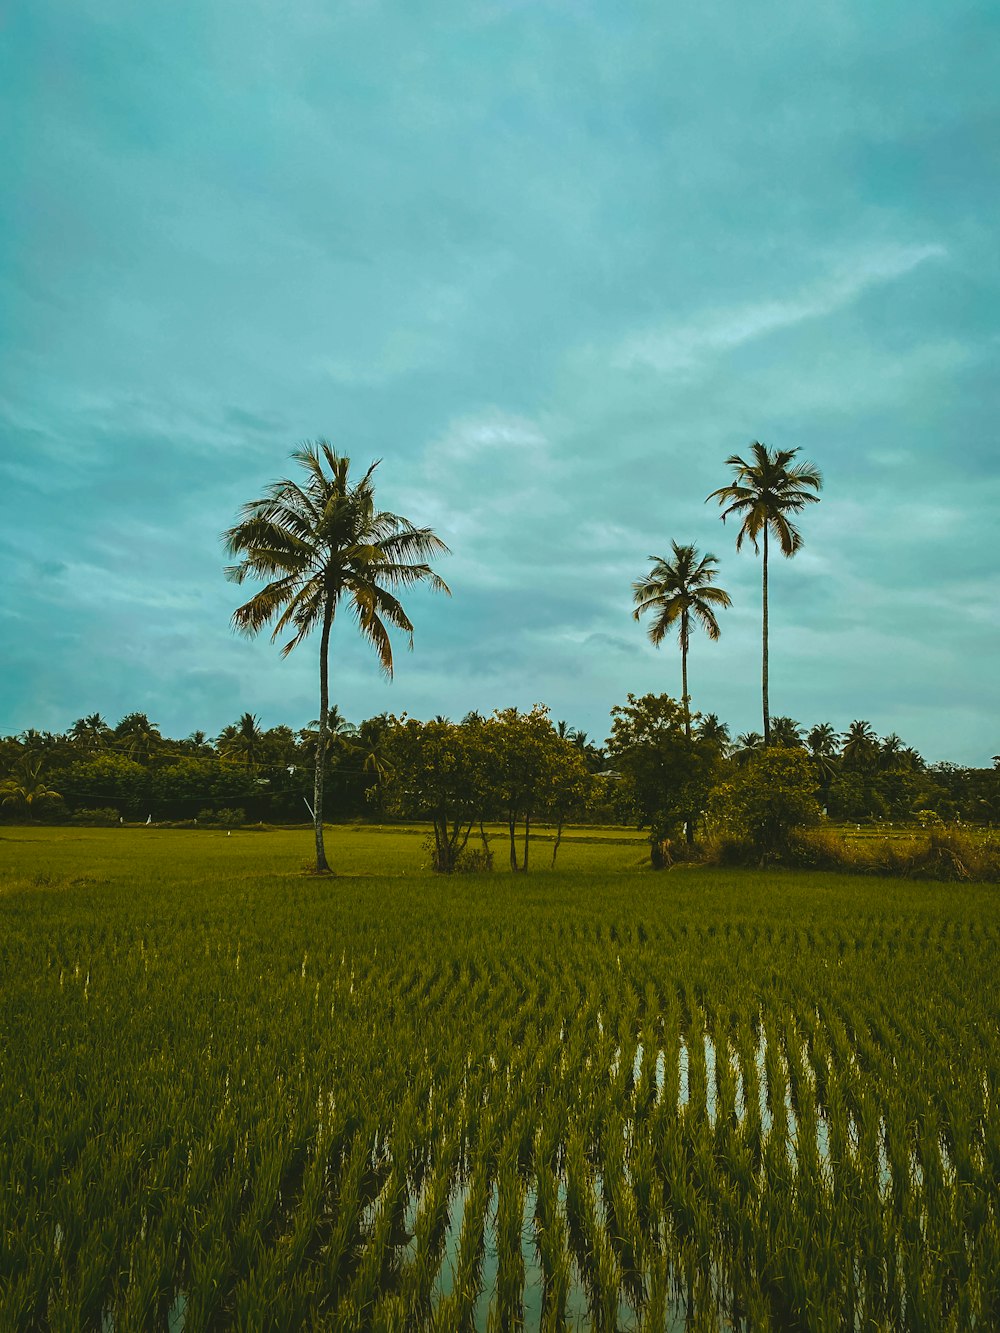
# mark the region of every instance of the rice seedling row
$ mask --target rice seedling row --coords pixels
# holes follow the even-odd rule
[[[880,900],[839,896],[824,879],[689,876],[685,879],[547,879],[541,889],[480,878],[453,885],[431,879],[179,885],[173,893],[127,883],[11,894],[0,900],[0,1235],[0,1327],[24,1329],[408,1328],[987,1328],[1000,1321],[1000,1050],[995,962],[1000,920],[988,890],[883,886]]]

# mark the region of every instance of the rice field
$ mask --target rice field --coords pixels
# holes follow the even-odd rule
[[[309,835],[97,830],[5,830],[0,844],[0,1329],[185,1329],[988,1329],[1000,1326],[1000,1131],[996,889],[766,872],[638,872],[636,848],[611,841],[570,843],[565,870],[441,879],[420,872],[420,840],[399,832],[337,831],[329,844],[346,873],[333,881],[301,877]]]

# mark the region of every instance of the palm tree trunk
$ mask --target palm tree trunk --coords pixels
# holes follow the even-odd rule
[[[316,854],[316,873],[330,871],[325,852],[323,829],[323,807],[325,758],[328,730],[328,696],[329,644],[333,613],[333,606],[328,602],[324,612],[320,651],[320,704],[314,784],[314,823]]]
[[[691,737],[691,717],[688,687],[687,662],[688,646],[688,624],[687,613],[683,611],[681,631],[682,673],[682,684],[685,736],[687,741],[690,745]],[[684,827],[686,841],[689,846],[694,844],[693,818],[689,815],[685,820]]]
[[[769,685],[768,662],[768,528],[765,522],[763,534],[762,597],[762,692],[764,745],[768,746],[770,742],[770,726],[768,693]]]
[[[684,713],[685,739],[690,740],[691,732],[690,703],[688,689],[687,659],[688,649],[688,631],[687,612],[682,612],[681,637],[682,667],[682,702]]]

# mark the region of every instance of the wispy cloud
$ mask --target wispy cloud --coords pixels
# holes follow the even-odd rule
[[[711,312],[682,325],[651,330],[627,339],[613,361],[620,368],[643,366],[665,373],[689,371],[702,361],[782,329],[810,320],[821,318],[850,305],[870,289],[902,277],[930,260],[946,258],[947,250],[938,243],[878,250],[841,264],[827,277],[791,295]]]

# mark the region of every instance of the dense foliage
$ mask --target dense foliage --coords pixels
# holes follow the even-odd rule
[[[684,827],[701,838],[717,829],[704,815],[714,809],[711,792],[731,783],[763,748],[763,737],[749,733],[734,739],[716,716],[693,714],[692,736],[686,738],[683,706],[666,695],[631,696],[613,711],[608,748],[600,748],[563,722],[553,725],[545,710],[499,710],[488,719],[472,713],[461,724],[437,718],[441,732],[465,746],[466,784],[483,787],[468,806],[521,826],[538,818],[642,823],[654,842],[679,838]],[[142,713],[130,713],[113,728],[97,715],[79,719],[63,735],[31,730],[0,740],[0,819],[105,822],[109,810],[126,821],[210,822],[220,810],[241,811],[244,821],[291,822],[308,820],[319,731],[315,721],[295,732],[286,724],[263,730],[254,714],[247,712],[212,739],[197,730],[184,739],[169,739]],[[857,720],[841,736],[827,723],[804,728],[788,717],[771,718],[772,750],[792,750],[808,763],[818,804],[831,821],[861,824],[877,821],[933,828],[952,823],[995,826],[1000,822],[1000,759],[987,769],[943,763],[931,765],[893,733],[880,739],[867,721]],[[425,765],[423,779],[406,769],[397,732],[401,725],[430,740],[432,724],[377,716],[352,725],[333,707],[327,716],[324,767],[328,817],[339,819],[392,812],[431,819],[439,797]]]
[[[0,1027],[18,1038],[0,1043],[0,1326],[13,1329],[186,1327],[361,1328],[564,1328],[995,1328],[1000,1320],[1000,1052],[996,958],[1000,937],[995,890],[860,883],[839,877],[686,871],[680,876],[547,874],[543,894],[519,876],[492,876],[488,891],[432,877],[290,880],[268,837],[86,831],[88,875],[80,877],[80,841],[35,833],[0,843],[7,893],[0,896]]]

